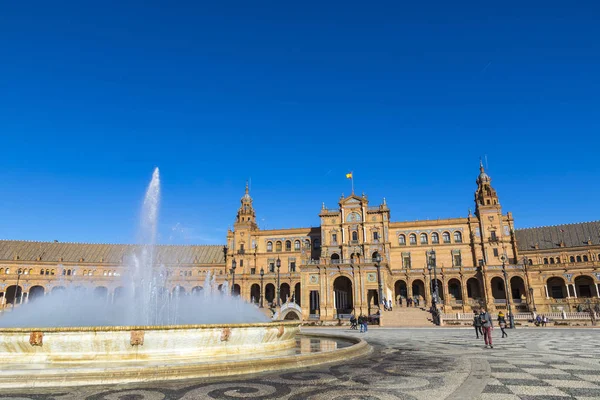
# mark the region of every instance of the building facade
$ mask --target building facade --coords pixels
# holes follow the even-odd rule
[[[258,228],[253,201],[247,186],[232,229],[228,230],[225,246],[156,246],[156,262],[167,267],[169,277],[166,291],[193,296],[201,292],[207,273],[215,274],[219,282],[231,282],[234,294],[258,306],[285,305],[280,317],[322,320],[345,318],[352,313],[374,314],[383,298],[398,304],[408,298],[419,298],[425,306],[435,301],[443,312],[466,312],[484,306],[493,311],[506,309],[509,301],[514,311],[536,311],[540,312],[585,310],[600,304],[600,221],[539,228],[515,229],[512,213],[504,213],[492,182],[480,164],[480,173],[476,179],[475,212],[464,218],[403,222],[393,222],[385,198],[380,205],[370,205],[367,195],[341,197],[336,208],[320,207],[320,227],[264,230]],[[89,290],[91,295],[104,297],[111,302],[123,292],[124,260],[137,249],[135,245],[90,244],[11,241],[0,241],[0,307],[14,307],[71,286]]]

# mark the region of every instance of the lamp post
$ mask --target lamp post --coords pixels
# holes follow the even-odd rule
[[[531,287],[529,278],[528,269],[528,259],[525,257],[523,257],[524,271],[526,275],[528,289],[529,293],[529,297],[531,301],[533,309],[533,312],[535,313],[537,312],[535,303],[534,294],[534,289]]]
[[[378,290],[379,302],[378,306],[380,306],[383,300],[383,290],[381,276],[381,264],[382,258],[378,251],[375,258],[375,259],[378,277]]]
[[[232,287],[231,292],[235,297],[235,272],[237,264],[235,258],[234,258],[232,262],[232,266],[231,270],[232,274]]]
[[[506,265],[507,257],[505,252],[501,258],[502,263],[502,267],[505,284],[505,291],[506,303],[508,311],[509,325],[510,329],[514,329],[514,318],[512,312],[510,297],[511,297],[509,284],[508,283],[508,279],[506,269]]]
[[[260,295],[260,308],[263,308],[263,301],[264,297],[263,286],[264,270],[261,266],[260,275],[261,286]]]
[[[440,324],[439,316],[437,307],[438,297],[437,271],[436,268],[436,255],[435,250],[432,249],[429,253],[428,261],[428,269],[430,273],[430,280],[431,278],[431,272],[433,269],[434,277],[433,289],[432,302],[432,314],[434,322],[436,325]]]
[[[281,262],[279,256],[276,262],[277,272],[277,306],[279,307],[281,306],[280,297],[280,270]]]
[[[20,276],[22,273],[21,269],[18,269],[17,271],[17,275],[18,275],[15,289],[15,293],[13,297],[12,309],[14,312],[14,307],[17,300],[17,296],[19,293],[19,288]],[[20,298],[22,299],[23,293],[22,295],[22,290]]]

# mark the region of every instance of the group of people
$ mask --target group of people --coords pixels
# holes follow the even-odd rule
[[[368,317],[367,317],[362,314],[359,315],[358,320],[353,314],[350,319],[351,327],[351,329],[357,329],[357,327],[360,327],[360,333],[367,332],[368,330]]]
[[[475,312],[473,323],[476,331],[476,338],[479,339],[479,335],[483,336],[486,348],[493,348],[491,331],[494,329],[491,313],[487,312],[485,308],[481,308],[479,313]],[[497,321],[502,333],[502,338],[509,336],[505,331],[507,322],[505,316],[503,312],[498,313]]]
[[[406,299],[406,306],[409,307],[419,307],[420,305],[420,298],[415,296],[411,298],[410,297]],[[401,306],[402,306],[403,300],[402,296],[401,298],[400,296],[398,299],[398,305]]]
[[[392,311],[393,307],[392,306],[392,301],[390,300],[386,300],[385,297],[382,301],[382,305],[384,309],[384,311]]]
[[[537,315],[535,321],[535,325],[545,327],[549,320],[548,319],[545,315],[539,316],[541,315]]]

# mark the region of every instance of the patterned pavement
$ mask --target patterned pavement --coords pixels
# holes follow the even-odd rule
[[[25,400],[51,399],[62,400],[150,400],[231,399],[350,400],[355,399],[384,400],[407,399],[470,399],[493,400],[536,399],[600,399],[600,330],[590,329],[525,328],[509,331],[509,338],[501,339],[499,330],[494,331],[494,349],[485,349],[481,339],[477,340],[473,329],[447,328],[407,329],[373,328],[366,334],[339,328],[333,329],[305,329],[314,333],[342,333],[366,338],[375,350],[366,357],[336,364],[214,381],[202,380],[129,385],[125,386],[52,389],[40,389],[0,394],[0,399]]]

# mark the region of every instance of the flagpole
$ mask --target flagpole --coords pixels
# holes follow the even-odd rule
[[[354,195],[354,188],[353,175],[353,171],[351,171],[351,179],[352,191],[352,195]]]

